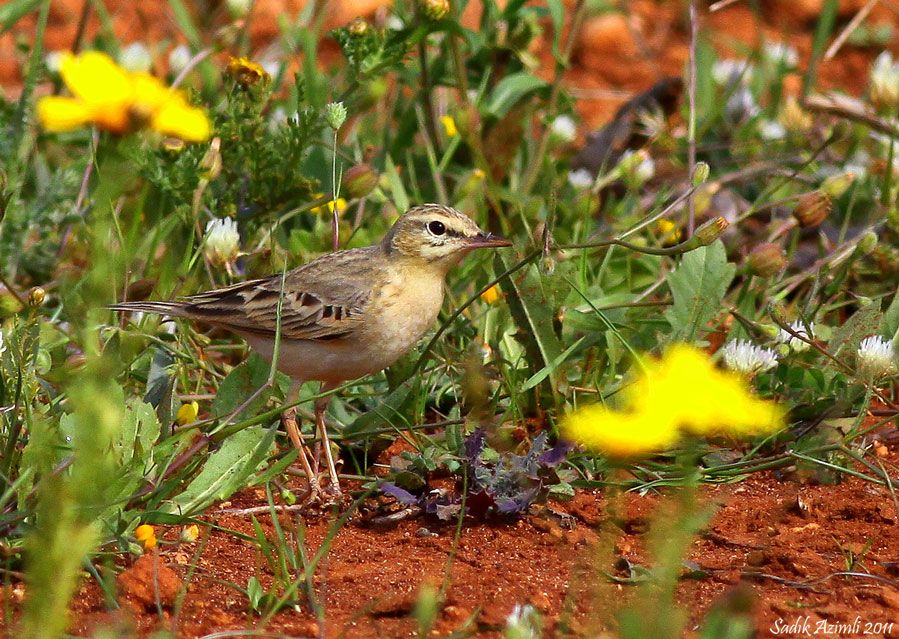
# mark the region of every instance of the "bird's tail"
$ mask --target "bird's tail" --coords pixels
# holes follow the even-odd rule
[[[187,310],[184,303],[171,301],[137,301],[117,303],[107,307],[111,310],[126,312],[140,312],[153,313],[175,317],[190,317],[190,314]]]

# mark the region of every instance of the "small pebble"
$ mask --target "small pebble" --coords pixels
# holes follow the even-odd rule
[[[432,532],[428,528],[424,527],[419,527],[415,532],[415,536],[420,537],[434,537],[438,536],[437,533]]]

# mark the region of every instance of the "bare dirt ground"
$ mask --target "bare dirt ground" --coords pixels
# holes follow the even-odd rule
[[[628,494],[612,543],[596,532],[607,518],[604,495],[584,491],[568,503],[552,503],[519,520],[465,524],[454,554],[455,527],[419,517],[390,526],[370,526],[359,513],[340,531],[314,582],[326,615],[322,625],[307,611],[283,610],[264,629],[296,636],[395,637],[415,635],[416,625],[410,615],[422,583],[441,585],[452,557],[446,603],[435,628],[443,635],[473,619],[479,636],[494,638],[515,604],[530,603],[542,612],[551,630],[564,626],[595,637],[604,610],[633,596],[634,588],[597,577],[600,569],[615,573],[615,565],[598,565],[604,546],[619,563],[646,564],[643,534],[661,498]],[[698,578],[682,580],[677,597],[697,622],[721,595],[751,592],[751,614],[762,636],[899,637],[899,507],[889,489],[850,477],[835,485],[808,485],[797,478],[764,473],[734,484],[703,488],[703,497],[721,505],[704,535],[696,541],[690,557]],[[159,552],[135,564],[128,559],[120,586],[121,610],[111,613],[95,580],[86,579],[72,606],[72,634],[88,636],[101,626],[136,628],[143,637],[160,628],[173,628],[180,637],[196,637],[223,630],[255,629],[259,617],[247,610],[247,598],[227,583],[244,586],[253,574],[267,587],[271,579],[265,560],[253,544],[240,539],[233,531],[254,535],[250,517],[212,511],[204,518],[226,529],[211,532],[177,618],[168,606],[157,607],[152,587],[155,581],[169,603],[187,575],[194,546],[162,544]],[[680,75],[688,57],[687,32],[680,3],[633,0],[630,21],[621,16],[590,18],[579,35],[572,68],[566,73],[565,85],[578,99],[577,108],[587,127],[601,126],[625,100],[667,75]],[[807,61],[819,1],[768,1],[761,23],[743,1],[702,19],[717,49],[734,53],[757,44],[761,36],[790,42]],[[163,54],[179,36],[166,2],[107,2],[115,31],[124,43],[138,38],[159,45]],[[846,47],[819,68],[820,87],[862,93],[876,49]],[[34,20],[25,18],[11,33],[0,37],[0,85],[9,97],[20,87],[22,54],[15,45],[33,36]],[[53,0],[46,49],[69,49],[76,38],[82,0]],[[255,51],[277,38],[274,17],[283,12],[295,15],[301,3],[294,0],[259,0],[249,21]],[[327,24],[333,26],[374,10],[378,2],[333,2]],[[330,518],[306,520],[308,548],[313,552],[329,532]],[[899,29],[899,11],[894,3],[882,2],[871,12],[870,23],[889,21]],[[224,507],[245,508],[266,504],[259,490],[246,490]],[[840,25],[844,25],[865,2],[841,2]],[[101,28],[94,15],[84,25],[88,39]],[[534,53],[548,61],[548,44],[538,41]],[[899,462],[897,447],[882,448],[887,460]],[[787,625],[805,620],[811,630],[786,631]],[[273,533],[266,513],[258,516],[267,534]],[[174,541],[180,530],[172,528],[160,536]],[[284,514],[284,526],[294,530],[297,522]],[[820,622],[847,624],[845,629],[816,625]],[[789,79],[798,91],[801,77]]]

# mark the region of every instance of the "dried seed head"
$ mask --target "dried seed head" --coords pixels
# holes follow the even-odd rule
[[[783,249],[779,245],[771,243],[763,243],[756,246],[746,258],[744,263],[747,269],[751,274],[766,278],[777,274],[786,266],[787,262]]]
[[[801,227],[806,228],[814,228],[820,225],[830,214],[832,207],[832,200],[827,194],[819,190],[804,193],[799,199],[793,212],[795,218]]]

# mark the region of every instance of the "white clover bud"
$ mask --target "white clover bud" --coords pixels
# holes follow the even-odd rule
[[[733,340],[726,343],[722,350],[725,364],[728,368],[744,375],[751,376],[774,368],[778,362],[777,354],[773,350],[757,346],[748,340]]]
[[[168,56],[168,63],[170,71],[176,75],[182,72],[190,62],[192,55],[190,48],[184,44],[180,44],[171,50]]]
[[[892,56],[889,51],[883,51],[876,59],[870,75],[870,97],[873,104],[879,107],[894,107],[899,106],[899,63],[894,63]]]
[[[153,62],[152,56],[147,46],[140,42],[134,42],[123,49],[119,55],[119,64],[128,71],[135,72],[147,72],[151,69]]]
[[[774,42],[770,42],[765,44],[762,50],[763,57],[771,64],[776,65],[783,64],[785,67],[792,68],[796,66],[798,62],[798,53],[794,48],[785,43]]]
[[[895,355],[892,344],[881,336],[876,335],[868,337],[861,341],[857,351],[858,374],[864,379],[870,381],[876,381],[890,373],[895,365]]]
[[[329,127],[335,131],[339,130],[346,120],[347,114],[347,110],[342,102],[333,102],[327,104],[325,108],[325,118]]]
[[[805,351],[809,348],[809,344],[784,329],[780,329],[775,339],[780,344],[786,345],[789,349],[795,352],[801,352]],[[812,340],[812,334],[814,330],[814,323],[809,323],[807,326],[802,322],[798,320],[793,322],[789,326],[793,332],[808,340]]]
[[[582,168],[568,172],[568,182],[576,189],[582,190],[590,188],[594,182],[594,178],[588,169]]]
[[[542,623],[539,612],[532,606],[528,604],[524,605],[516,604],[506,620],[506,626],[503,633],[504,639],[539,639],[542,635]]]
[[[239,253],[240,239],[237,222],[229,218],[216,219],[207,222],[204,250],[206,256],[213,264],[226,265],[236,259]]]
[[[644,184],[654,176],[655,170],[655,165],[653,160],[647,151],[642,149],[637,151],[633,151],[629,150],[624,153],[618,163],[618,169],[619,175],[631,188],[638,188]]]
[[[562,115],[555,118],[550,125],[550,134],[553,140],[563,144],[571,143],[576,137],[577,130],[575,121],[570,116]]]

